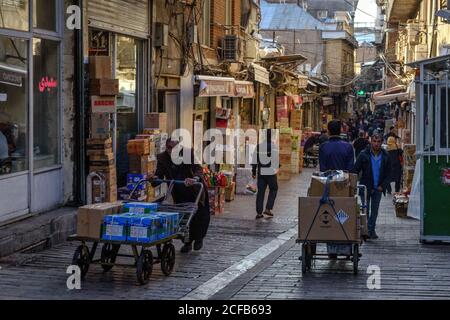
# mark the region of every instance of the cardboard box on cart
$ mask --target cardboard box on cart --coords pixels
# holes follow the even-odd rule
[[[103,222],[104,217],[108,215],[114,214],[118,214],[121,212],[123,204],[120,202],[113,203],[103,203],[84,206],[78,209],[77,220],[77,235],[81,237],[86,237],[96,239],[100,239],[101,233],[101,226]]]
[[[340,225],[340,221],[350,241],[360,241],[360,218],[357,205],[357,198],[353,197],[338,197],[334,199],[335,203],[335,207],[338,217],[337,219],[332,208],[328,204],[321,206],[314,224],[312,224],[317,211],[320,205],[320,197],[301,197],[299,200],[299,239],[302,241],[307,240],[314,241],[348,241]],[[307,238],[306,237],[311,226],[311,230]]]

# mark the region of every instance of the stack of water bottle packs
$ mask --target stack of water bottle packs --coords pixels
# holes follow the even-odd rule
[[[102,228],[102,239],[109,241],[123,241],[145,243],[150,243],[174,236],[178,232],[178,228],[181,217],[180,213],[158,212],[158,204],[154,203],[126,203],[123,208],[123,213],[119,215],[109,215],[104,217]]]

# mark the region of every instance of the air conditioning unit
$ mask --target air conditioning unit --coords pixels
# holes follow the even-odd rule
[[[222,59],[225,61],[238,61],[239,59],[240,47],[240,42],[238,36],[234,35],[225,35],[225,36],[222,40]]]

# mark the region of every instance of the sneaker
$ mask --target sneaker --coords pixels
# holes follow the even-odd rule
[[[379,238],[375,231],[372,233],[371,239],[379,239]]]
[[[203,246],[203,239],[199,240],[196,240],[194,243],[194,250],[197,251],[201,250]]]
[[[270,211],[272,210],[266,210],[264,213],[264,215],[268,216],[268,218],[273,218],[274,216],[274,214]]]
[[[264,215],[262,214],[257,214],[256,219],[257,220],[264,218]]]
[[[190,253],[188,252],[192,251],[192,242],[188,243],[185,243],[183,247],[181,248],[180,252],[183,253]]]

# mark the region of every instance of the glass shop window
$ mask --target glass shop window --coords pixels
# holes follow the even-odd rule
[[[33,28],[57,32],[56,31],[56,0],[34,0],[33,13]]]
[[[13,29],[23,31],[29,31],[29,0],[2,0],[0,3],[0,28]]]
[[[440,107],[441,105],[440,112],[441,112],[440,117],[440,147],[444,149],[450,148],[450,89],[441,88],[441,100]]]
[[[24,40],[0,36],[0,176],[2,175],[24,171],[28,169],[28,145],[27,147],[28,139],[28,72],[27,68],[28,64],[28,42]]]
[[[34,168],[38,169],[54,165],[59,164],[60,134],[59,117],[60,115],[58,107],[60,82],[59,75],[58,43],[53,41],[40,39],[33,39],[33,43],[34,93]]]

